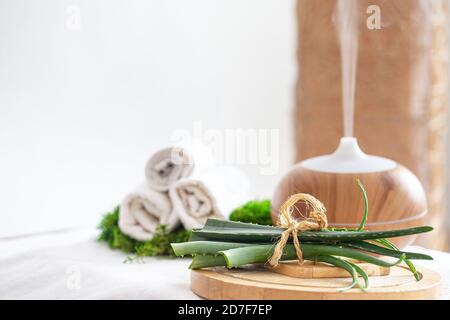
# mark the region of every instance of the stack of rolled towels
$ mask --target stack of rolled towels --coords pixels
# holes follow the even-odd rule
[[[147,241],[153,237],[158,226],[165,225],[168,232],[172,231],[181,225],[187,230],[202,227],[208,218],[224,218],[224,213],[219,208],[208,179],[203,179],[195,175],[195,162],[193,157],[185,148],[171,147],[160,150],[150,157],[145,168],[145,181],[126,196],[121,203],[119,219],[119,227],[123,233],[138,241]],[[219,184],[224,184],[219,177],[213,175],[213,179]]]

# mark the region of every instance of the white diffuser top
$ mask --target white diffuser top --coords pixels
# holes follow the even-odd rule
[[[396,162],[386,158],[375,156],[365,154],[360,148],[355,137],[342,137],[336,151],[331,154],[312,158],[302,161],[301,164],[304,168],[315,171],[334,173],[363,173],[384,171],[392,169],[396,166]]]

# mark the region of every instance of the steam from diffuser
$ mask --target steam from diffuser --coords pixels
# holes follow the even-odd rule
[[[337,17],[336,22],[340,44],[341,62],[342,84],[342,104],[344,131],[344,137],[353,137],[354,108],[355,94],[356,68],[358,49],[358,14],[359,0],[338,0],[336,9]]]

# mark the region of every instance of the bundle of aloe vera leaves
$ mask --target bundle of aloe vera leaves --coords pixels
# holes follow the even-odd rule
[[[363,186],[359,183],[365,202],[364,214],[360,226],[354,229],[338,228],[328,228],[317,231],[306,231],[299,233],[298,237],[303,255],[303,259],[313,261],[326,263],[346,270],[351,276],[352,282],[349,286],[340,290],[346,290],[357,286],[363,290],[369,289],[369,278],[365,271],[353,262],[360,261],[384,267],[391,267],[404,262],[411,271],[418,282],[422,277],[410,260],[432,260],[431,256],[419,253],[400,251],[388,238],[398,237],[418,234],[431,231],[433,227],[425,226],[396,230],[374,231],[366,231],[364,228],[368,213],[367,197]],[[272,255],[277,241],[285,229],[279,227],[221,220],[209,219],[202,229],[194,229],[188,242],[171,244],[176,256],[192,255],[193,259],[190,268],[196,269],[220,266],[235,268],[250,264],[266,263]],[[297,254],[291,237],[284,249],[281,260],[297,260]],[[359,281],[359,275],[365,281],[363,286]],[[384,257],[390,257],[396,261],[388,261]]]

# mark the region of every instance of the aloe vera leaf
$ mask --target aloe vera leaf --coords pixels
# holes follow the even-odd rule
[[[350,274],[352,278],[352,282],[349,286],[342,288],[338,289],[338,291],[343,292],[348,290],[352,288],[356,285],[362,290],[365,291],[365,288],[361,286],[361,285],[358,280],[358,277],[357,272],[353,265],[339,258],[331,256],[315,256],[314,259],[316,261],[328,263],[345,270]],[[308,257],[308,260],[312,260],[311,257]]]
[[[218,251],[254,245],[255,244],[248,243],[226,242],[206,241],[196,241],[192,242],[172,243],[171,245],[173,250],[176,256],[180,256],[202,254],[217,254]]]
[[[189,242],[202,241],[207,241],[208,239],[199,235],[194,232],[191,232],[191,234],[188,240]],[[216,240],[219,241],[221,240]]]
[[[392,249],[388,249],[387,247],[375,245],[375,244],[363,241],[353,241],[355,242],[342,243],[343,246],[355,249],[357,249],[381,255],[395,257],[399,258],[402,254],[406,255],[405,263],[407,259],[426,260],[434,260],[431,256],[419,253],[408,252]]]
[[[246,223],[242,222],[225,220],[215,219],[210,218],[206,222],[203,229],[214,228],[225,228],[242,229],[269,230],[273,231],[274,229],[278,229],[282,231],[284,229],[276,227],[265,225],[261,225],[250,223]],[[204,236],[199,233],[202,229],[194,229],[190,236],[189,241],[204,241],[210,239]],[[227,241],[227,239],[215,239],[218,240]]]
[[[276,227],[264,225],[260,225],[251,223],[244,223],[242,222],[225,220],[210,218],[206,222],[203,228],[211,228],[209,227],[215,228],[215,227],[219,228],[223,228],[254,229],[271,229]],[[204,241],[208,238],[203,237],[195,232],[202,230],[202,229],[194,229],[190,236],[189,241]]]
[[[370,286],[369,278],[367,274],[362,268],[355,264],[348,261],[347,261],[356,271],[364,280],[365,282],[365,289],[368,289]]]
[[[361,251],[348,248],[345,248],[341,246],[317,245],[301,245],[303,252],[308,255],[312,253],[319,255],[329,255],[340,256],[354,259],[385,267],[391,267],[396,265],[400,263],[405,259],[405,255],[403,253],[397,261],[391,263],[361,252]]]
[[[359,231],[355,228],[338,227],[328,227],[323,231],[341,231],[339,232],[346,231]]]
[[[362,219],[358,228],[332,228],[334,227],[327,228],[327,230],[334,231],[360,231],[364,230],[366,222],[367,222],[369,209],[368,200],[367,194],[365,189],[359,178],[356,179],[358,186],[359,187],[362,193],[364,204],[364,209]]]
[[[281,228],[273,230],[260,230],[239,228],[217,227],[206,227],[199,230],[193,230],[192,234],[196,236],[210,240],[236,241],[249,242],[271,242],[282,235],[283,229]]]
[[[413,263],[409,259],[405,259],[405,262],[408,267],[413,274],[416,280],[416,281],[420,281],[422,279],[422,275],[418,272]],[[373,241],[375,241],[393,250],[395,250],[399,251],[398,247],[387,239],[377,239]]]
[[[399,260],[393,263],[388,262],[374,257],[357,250],[338,246],[320,245],[302,244],[301,249],[304,256],[326,256],[330,255],[350,258],[385,267],[391,267],[403,261],[404,256],[401,256]],[[228,268],[238,267],[247,264],[267,262],[273,252],[275,245],[254,245],[256,246],[251,246],[219,251],[218,253],[224,256]],[[293,244],[287,244],[284,249],[281,260],[288,260],[297,259],[296,251]]]
[[[236,221],[225,220],[217,219],[213,219],[211,218],[206,221],[204,228],[207,227],[231,228],[253,229],[260,230],[266,230],[281,229],[281,228],[273,226],[265,225],[261,225],[252,223],[248,223]]]
[[[226,266],[226,262],[223,256],[219,255],[197,255],[193,257],[191,264],[190,263],[189,269],[198,269],[211,267],[220,266]]]
[[[226,264],[228,268],[232,268],[239,267],[243,265],[255,263],[264,263],[268,261],[273,252],[275,245],[257,245],[253,246],[226,250],[217,252],[225,258]],[[282,255],[281,260],[286,259],[295,259],[296,255],[294,245],[287,245],[283,251]],[[248,249],[246,250],[240,250],[242,249]]]
[[[431,231],[434,228],[427,226],[405,229],[382,231],[322,231],[318,232],[308,231],[302,232],[298,235],[299,241],[321,241],[325,242],[335,241],[346,242],[358,240],[369,240],[383,238],[389,238],[417,234]],[[284,229],[275,227],[270,227],[270,229],[239,228],[217,227],[206,227],[199,230],[194,230],[192,233],[206,239],[213,240],[238,241],[247,242],[270,242],[275,240],[280,237]]]
[[[360,231],[364,230],[365,225],[368,217],[368,199],[366,191],[364,187],[359,179],[357,179],[357,181],[358,185],[361,190],[363,196],[364,204],[364,211],[362,219],[360,224],[357,230]]]

